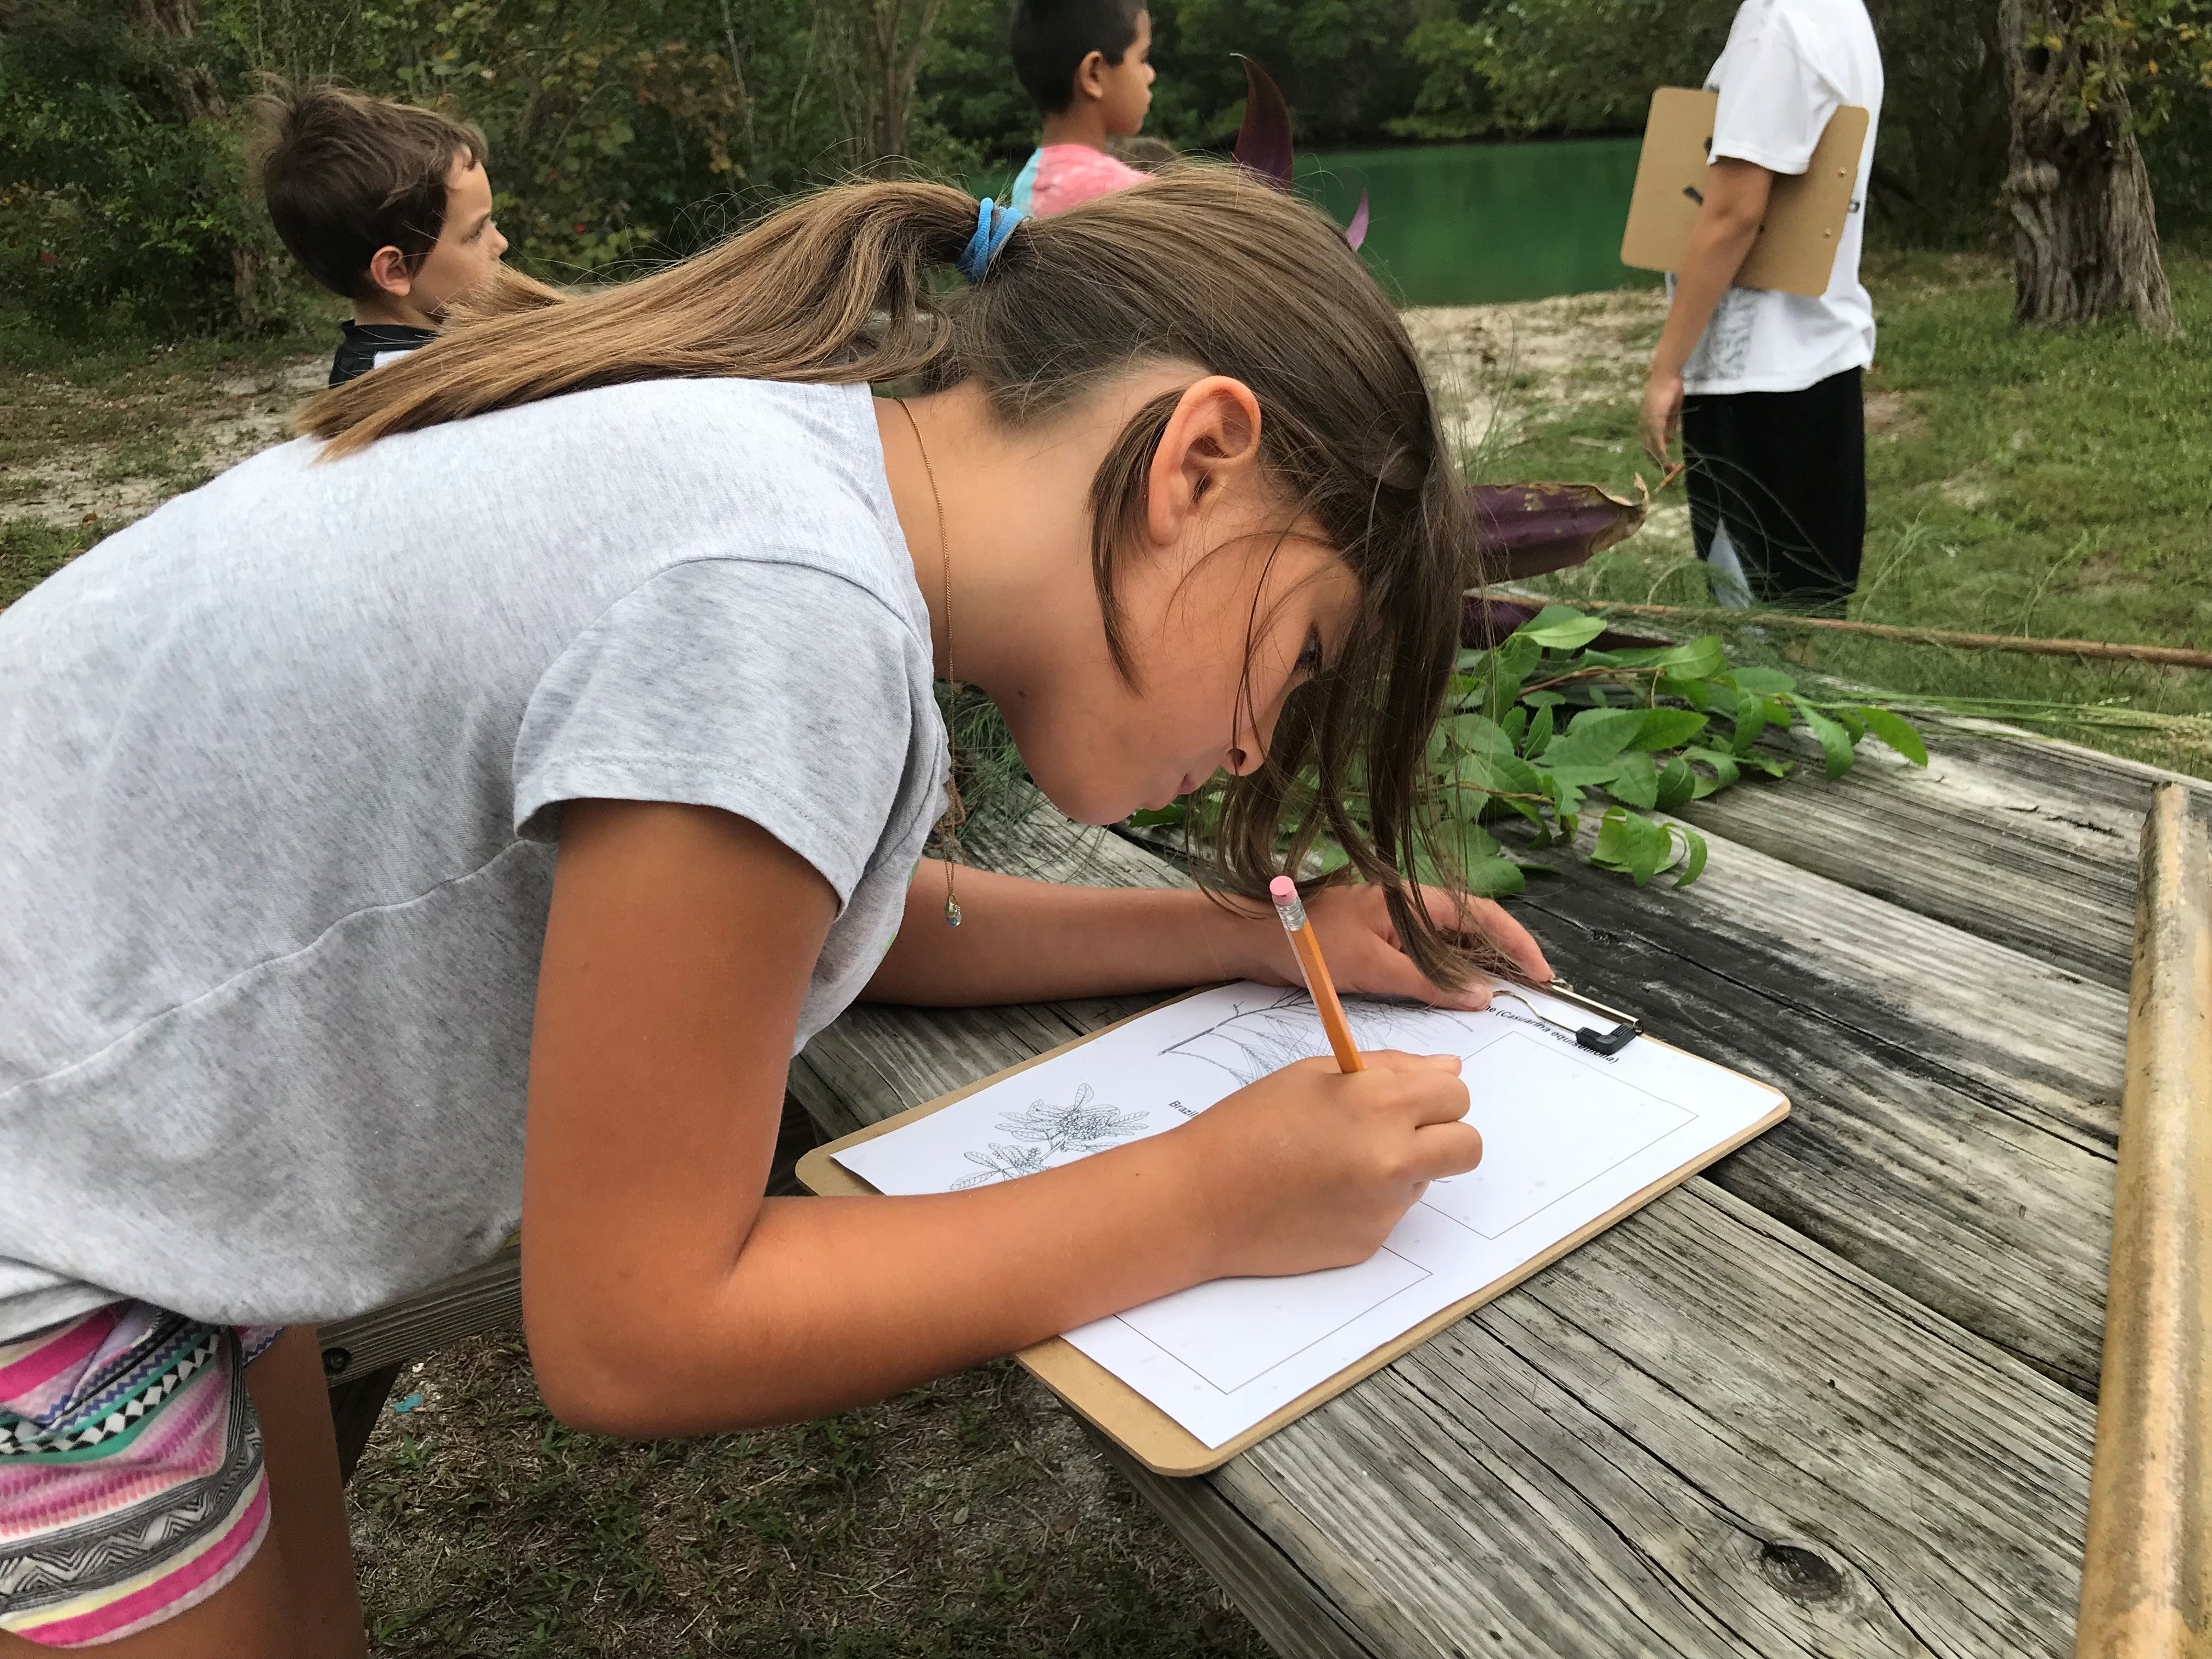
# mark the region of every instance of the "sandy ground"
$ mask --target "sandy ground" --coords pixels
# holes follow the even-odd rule
[[[1417,309],[1406,313],[1408,327],[1431,369],[1455,447],[1470,459],[1504,443],[1523,426],[1595,402],[1634,398],[1664,311],[1663,296],[1655,289],[1489,306]],[[58,526],[77,526],[90,514],[108,530],[132,521],[179,489],[204,481],[289,434],[289,419],[305,397],[323,384],[328,359],[319,355],[210,385],[180,420],[168,401],[157,416],[122,406],[100,438],[40,447],[34,454],[0,463],[0,511],[40,517]],[[65,404],[109,404],[100,390],[54,381],[40,392]]]
[[[158,410],[134,407],[138,399],[118,401],[101,390],[49,380],[38,391],[70,426],[98,425],[100,435],[35,447],[32,453],[0,465],[0,513],[41,518],[60,528],[94,522],[111,531],[133,521],[180,490],[196,486],[266,447],[289,438],[289,419],[307,395],[325,384],[329,357],[317,355],[250,374],[216,380],[187,402],[164,398]]]
[[[1645,367],[1666,310],[1664,295],[1656,289],[1578,295],[1493,306],[1420,308],[1405,313],[1409,331],[1426,361],[1446,410],[1447,431],[1463,453],[1476,453],[1498,446],[1529,422],[1552,418],[1586,404],[1634,398],[1640,394]]]
[[[1599,403],[1632,409],[1641,398],[1646,368],[1667,311],[1663,291],[1638,289],[1490,306],[1421,308],[1405,313],[1408,329],[1430,368],[1449,436],[1472,476],[1492,477],[1504,463],[1486,460],[1504,452],[1526,428]],[[1668,558],[1688,556],[1691,543],[1686,502],[1679,489],[1657,501],[1645,526],[1635,539],[1641,552]],[[1579,438],[1573,441],[1603,451],[1613,446]]]

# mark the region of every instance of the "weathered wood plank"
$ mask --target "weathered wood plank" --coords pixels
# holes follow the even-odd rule
[[[1309,1579],[1270,1538],[1216,1489],[1203,1480],[1181,1480],[1155,1474],[1085,1424],[1086,1430],[1105,1456],[1151,1504],[1172,1532],[1222,1583],[1279,1659],[1377,1659],[1388,1650],[1376,1648],[1334,1603],[1328,1589]]]
[[[388,1364],[421,1356],[472,1335],[520,1322],[520,1246],[509,1246],[489,1261],[446,1279],[412,1297],[362,1316],[323,1325],[317,1331],[328,1383],[335,1385],[351,1382]]]
[[[1777,742],[1802,764],[1787,785],[1750,782],[1680,809],[1683,819],[1786,861],[2123,989],[2130,961],[2135,839],[2154,782],[2176,775],[2068,745],[2007,738],[1947,725],[1929,728],[1930,765],[1923,772],[1870,741],[1850,773],[1833,784],[1820,780],[1818,748],[1800,732]],[[2212,799],[2212,785],[2184,779],[2203,799]]]
[[[1820,1006],[1815,986],[1833,982],[1886,1011],[1881,1027],[1863,1033],[1875,1041],[1899,1042],[1895,1020],[1911,1021],[1910,1042],[1917,1058],[1969,1089],[1985,1085],[1991,1104],[2107,1153],[2113,1147],[2124,1048],[2125,998],[2122,992],[1956,927],[1801,871],[1759,852],[1717,837],[1705,872],[1692,887],[1678,890],[1663,880],[1638,892],[1622,888],[1617,877],[1600,879],[1639,912],[1681,913],[1740,952],[1764,947],[1788,961],[1787,976],[1805,981],[1804,1000]],[[1553,884],[1546,881],[1534,890],[1540,901]]]
[[[2075,744],[2031,734],[1989,720],[1958,719],[1940,721],[1941,739],[1949,750],[2039,790],[2060,791],[2077,802],[2104,800],[2137,820],[2148,809],[2148,796],[2161,784],[2175,781],[2189,791],[2199,814],[2212,802],[2212,781]]]
[[[2084,1395],[2094,1395],[2101,1351],[2104,1272],[2126,1008],[2118,994],[2011,951],[1715,837],[1705,877],[1691,889],[1640,889],[1569,860],[1535,889],[1528,910],[1556,968],[1601,1000],[1636,1011],[1664,1038],[1783,1088],[1794,1100],[1790,1119],[1708,1171],[1708,1178]]]
[[[1261,1610],[1316,1603],[1310,1623],[1382,1654],[2046,1652],[2071,1603],[2087,1455],[2087,1403],[1725,1194],[1696,1182],[1203,1483],[1150,1483],[1145,1488],[1265,1629],[1280,1622]],[[1060,1040],[1057,1032],[1008,1020],[951,1042],[912,1038],[848,1060],[834,1026],[807,1054],[845,1119],[871,1121]],[[1241,1541],[1215,1500],[1232,1504],[1271,1547]],[[2025,1543],[2008,1522],[1975,1524],[1991,1508],[2029,1510]],[[937,1023],[942,1016],[878,1010],[882,1020]],[[1949,1550],[1946,1568],[1919,1561],[1936,1542]],[[1487,1400],[1480,1410],[1446,1397],[1457,1390]]]
[[[1563,973],[1603,1000],[1638,1010],[1668,1039],[1782,1087],[1796,1103],[1791,1119],[1715,1168],[1710,1178],[2086,1395],[2094,1394],[2100,1360],[2105,1261],[2125,1020],[2124,998],[2096,982],[1715,836],[1706,875],[1691,889],[1644,888],[1565,858],[1558,878],[1537,881],[1523,910]],[[810,1085],[834,1099],[873,1094],[884,1115],[1099,1024],[1062,1009],[1011,1048],[1004,1016],[911,1018],[886,1010],[856,1011],[809,1051]],[[1006,852],[1044,875],[1067,856],[1045,811]],[[1137,848],[1091,848],[1085,855],[1115,881],[1162,879]]]
[[[1695,1180],[1209,1479],[1389,1654],[1544,1655],[2063,1654],[2085,1518],[2089,1407],[1728,1194]]]
[[[1796,1103],[1790,1120],[1713,1169],[1710,1177],[2087,1395],[2094,1393],[2101,1346],[2105,1253],[2125,1028],[2125,996],[2087,977],[1714,834],[1705,874],[1686,890],[1659,882],[1642,890],[1563,855],[1556,878],[1534,879],[1521,911],[1563,975],[1603,1000],[1637,1011],[1665,1038],[1784,1089]],[[1810,783],[1778,791],[1808,816],[1823,799]]]

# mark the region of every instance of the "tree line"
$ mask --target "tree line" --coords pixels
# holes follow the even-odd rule
[[[122,307],[165,331],[264,326],[284,315],[297,282],[243,188],[243,103],[261,76],[332,76],[371,91],[455,103],[489,135],[503,226],[528,267],[555,276],[612,272],[694,250],[805,185],[892,163],[963,181],[1007,176],[1034,140],[1035,119],[1008,62],[1000,0],[0,0],[0,303],[61,325],[88,326]],[[1889,80],[1871,199],[1877,235],[1914,246],[1973,246],[2008,234],[2044,247],[2031,283],[2051,316],[2150,305],[2140,272],[2100,296],[2069,278],[2087,241],[2142,241],[2153,197],[2165,230],[2212,228],[2212,0],[1873,0]],[[1153,131],[1186,148],[1225,149],[1242,112],[1241,51],[1259,58],[1285,88],[1304,148],[1636,132],[1653,85],[1697,83],[1723,41],[1735,0],[1155,0]]]

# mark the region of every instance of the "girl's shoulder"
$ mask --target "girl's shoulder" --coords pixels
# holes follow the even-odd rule
[[[702,556],[811,565],[878,588],[911,586],[911,570],[890,496],[869,388],[715,378],[656,380],[581,392],[457,423],[453,433],[476,428],[473,471],[485,490],[507,497],[496,516],[551,520],[627,544],[626,557],[658,566]]]

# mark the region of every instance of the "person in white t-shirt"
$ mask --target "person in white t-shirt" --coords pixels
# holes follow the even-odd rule
[[[1858,277],[1868,185],[1884,79],[1874,28],[1863,0],[1744,0],[1705,86],[1720,94],[1707,180],[1648,380],[1641,421],[1644,448],[1662,464],[1678,428],[1683,439],[1696,544],[1723,602],[1769,604],[1840,615],[1856,583],[1865,521],[1863,371],[1872,361],[1876,331],[1870,299]],[[1871,119],[1828,289],[1816,298],[1735,285],[1735,276],[1758,233],[1777,174],[1802,174],[1832,116],[1845,104],[1867,108]]]

